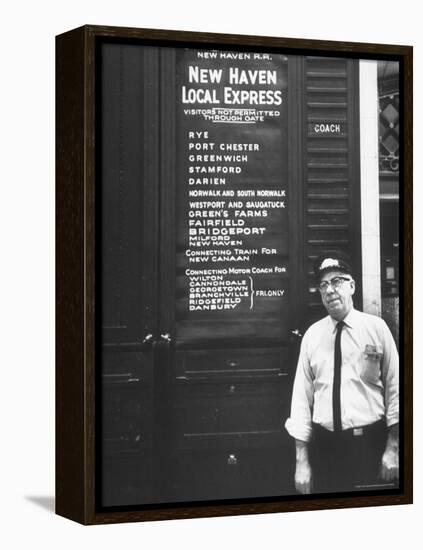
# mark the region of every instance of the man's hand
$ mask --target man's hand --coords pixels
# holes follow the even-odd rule
[[[386,449],[384,453],[381,461],[380,474],[381,479],[385,481],[393,481],[398,479],[399,475],[399,465],[398,450]]]
[[[380,476],[383,481],[396,481],[399,477],[399,444],[398,423],[389,429],[386,447],[385,451],[382,457],[380,469]]]
[[[296,465],[295,480],[295,486],[296,490],[302,494],[310,494],[312,486],[312,471],[309,462],[306,462],[298,463],[298,461]]]
[[[309,462],[308,453],[308,444],[305,442],[296,439],[296,461],[295,482],[295,486],[296,490],[302,494],[310,494],[312,489],[312,470]]]

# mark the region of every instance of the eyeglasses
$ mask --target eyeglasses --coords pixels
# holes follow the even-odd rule
[[[319,289],[322,293],[327,291],[329,285],[333,287],[332,288],[336,289],[340,287],[345,281],[352,281],[352,279],[350,278],[338,276],[333,278],[328,281],[329,280],[322,281],[318,286]]]

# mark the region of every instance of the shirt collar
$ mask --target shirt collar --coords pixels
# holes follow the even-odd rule
[[[350,311],[347,315],[343,320],[343,321],[347,327],[353,329],[356,325],[356,310],[352,307]],[[334,332],[335,332],[338,322],[338,321],[329,316],[329,319],[332,324],[333,333]]]

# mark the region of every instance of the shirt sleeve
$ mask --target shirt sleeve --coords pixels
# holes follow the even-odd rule
[[[310,441],[312,430],[312,415],[314,395],[313,386],[313,377],[309,360],[307,347],[308,337],[307,332],[303,338],[294,382],[290,416],[285,423],[285,427],[289,434],[296,439],[306,442]]]
[[[399,361],[398,352],[392,335],[386,323],[382,320],[383,340],[384,344],[383,355],[381,370],[382,381],[384,386],[385,413],[387,426],[389,427],[399,422]]]

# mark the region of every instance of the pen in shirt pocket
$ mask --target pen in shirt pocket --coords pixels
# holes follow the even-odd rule
[[[381,347],[375,345],[367,344],[364,351],[365,357],[374,360],[378,360],[381,358],[382,354]]]

